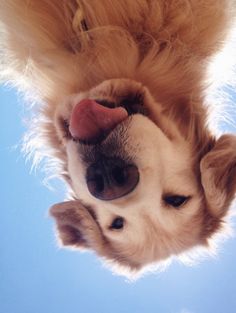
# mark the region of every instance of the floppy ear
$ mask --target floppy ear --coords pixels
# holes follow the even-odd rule
[[[94,215],[91,211],[83,206],[79,201],[70,201],[56,204],[50,208],[50,212],[51,216],[55,219],[57,227],[59,238],[63,245],[75,247],[80,248],[91,248],[95,249],[99,253],[101,254],[104,243],[104,239],[101,231]]]
[[[208,207],[212,215],[219,218],[223,217],[227,212],[229,206],[234,197],[236,190],[236,136],[232,135],[223,135],[216,141],[215,145],[210,152],[205,155],[201,161],[200,165],[202,186],[203,186]]]

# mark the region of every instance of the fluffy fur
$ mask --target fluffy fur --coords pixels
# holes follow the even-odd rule
[[[236,138],[232,135],[225,135],[217,139],[210,131],[207,124],[210,115],[206,106],[206,93],[209,62],[222,49],[234,21],[235,0],[111,0],[94,1],[18,0],[0,0],[1,37],[1,75],[4,80],[11,82],[41,105],[33,127],[32,138],[27,144],[28,149],[53,160],[58,174],[64,178],[74,200],[56,205],[50,211],[56,220],[59,236],[64,245],[93,249],[110,263],[130,272],[140,271],[148,265],[168,259],[171,255],[180,255],[194,247],[208,247],[211,239],[220,231],[235,193]],[[118,104],[122,101],[129,101],[131,107],[138,100],[147,112],[147,116],[136,114],[120,125],[99,145],[85,145],[71,140],[67,125],[74,105],[84,98],[100,99]],[[102,201],[95,198],[87,191],[85,169],[102,154],[108,157],[119,157],[130,160],[136,164],[140,173],[140,181],[136,189],[125,197],[111,201]],[[165,195],[187,195],[189,200],[177,209],[167,205],[164,201]],[[110,224],[118,215],[125,219],[125,224],[121,231],[111,230]]]

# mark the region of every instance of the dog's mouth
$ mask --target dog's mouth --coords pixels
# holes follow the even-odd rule
[[[115,100],[98,98],[92,99],[84,99],[75,104],[73,108],[70,116],[68,119],[60,118],[60,128],[63,130],[64,136],[62,137],[76,141],[82,144],[93,145],[100,143],[108,136],[117,125],[123,122],[128,118],[136,114],[148,115],[147,108],[145,107],[143,102],[144,98],[142,94],[129,94],[131,95],[122,96]]]
[[[129,116],[136,114],[148,115],[147,114],[147,108],[145,108],[144,103],[144,98],[142,94],[138,93],[137,94],[133,94],[127,95],[122,97],[116,101],[111,101],[104,99],[96,99],[96,102],[100,104],[105,107],[110,108],[123,107],[127,112]]]
[[[112,108],[102,105],[96,101],[91,99],[84,99],[76,104],[73,109],[70,118],[69,127],[69,131],[73,139],[73,140],[88,144],[96,144],[108,135],[117,125],[121,123],[128,118],[128,112],[122,107],[114,107]]]

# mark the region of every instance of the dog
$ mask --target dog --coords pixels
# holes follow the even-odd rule
[[[45,156],[56,174],[64,179],[69,191],[69,200],[52,206],[50,212],[56,222],[58,236],[62,245],[74,248],[94,250],[116,272],[126,275],[140,273],[175,256],[189,255],[195,248],[209,250],[217,235],[222,232],[236,191],[236,137],[232,134],[224,134],[219,137],[211,131],[208,125],[211,115],[206,98],[209,74],[209,65],[214,56],[222,50],[234,23],[236,1],[232,0],[104,0],[100,1],[68,0],[59,1],[53,0],[2,0],[0,4],[1,36],[1,77],[12,84],[40,105],[32,124],[31,138],[25,146],[38,157]]]

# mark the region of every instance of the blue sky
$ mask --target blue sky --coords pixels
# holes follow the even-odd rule
[[[103,267],[95,255],[88,253],[79,253],[61,249],[56,246],[53,230],[53,221],[47,216],[47,210],[52,204],[64,200],[64,191],[60,184],[57,191],[51,191],[42,184],[43,176],[40,172],[30,174],[30,163],[26,164],[25,160],[20,151],[19,144],[24,131],[22,120],[24,115],[23,108],[13,91],[0,87],[0,108],[1,130],[0,137],[1,171],[0,247],[0,313],[7,313],[132,313],[236,313],[236,237],[229,239],[221,247],[220,252],[216,258],[210,258],[193,267],[187,267],[175,262],[165,272],[146,276],[133,283],[128,282],[122,277],[115,276],[109,271]]]

